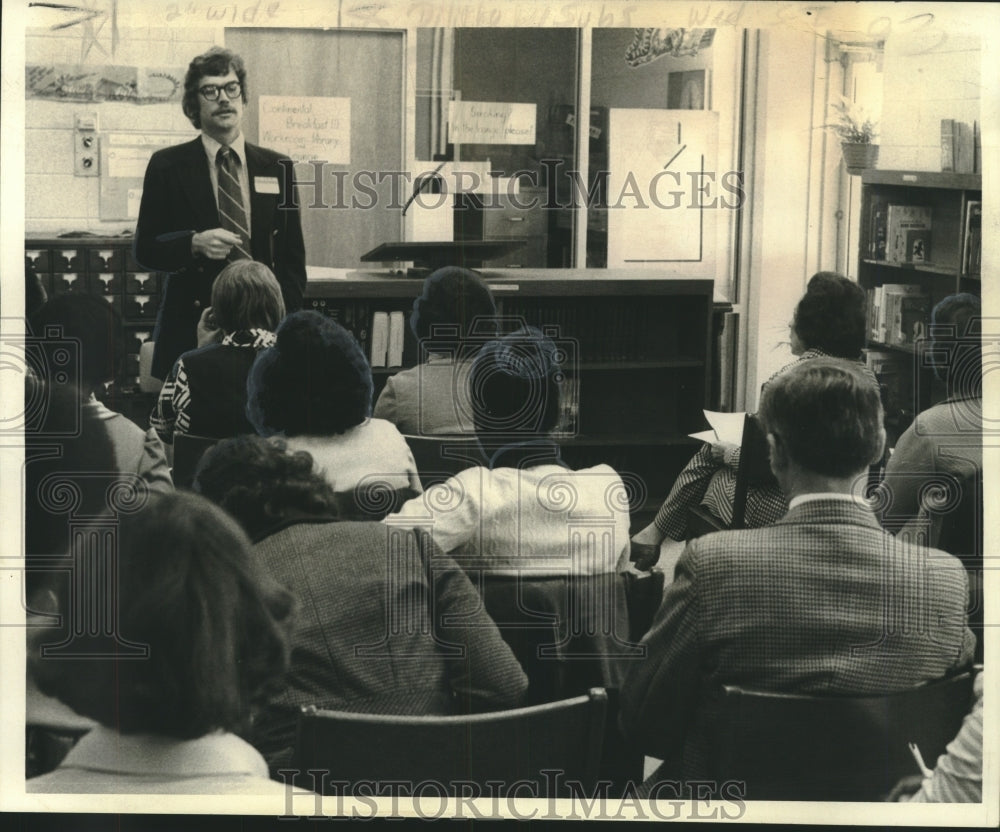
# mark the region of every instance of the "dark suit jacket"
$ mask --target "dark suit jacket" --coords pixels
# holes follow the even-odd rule
[[[156,151],[147,166],[134,243],[135,258],[144,268],[170,273],[160,306],[154,337],[156,343],[151,374],[163,380],[180,354],[196,347],[196,325],[203,309],[210,304],[212,282],[227,262],[192,256],[191,239],[194,233],[221,226],[201,136],[189,142]],[[282,155],[246,142],[245,149],[251,197],[251,253],[254,259],[269,266],[280,282],[287,312],[300,308],[306,280],[304,244],[291,164],[281,165]],[[258,188],[258,176],[277,180],[279,193],[262,193]]]
[[[872,513],[860,505],[837,500],[817,500],[798,505],[775,525],[757,529],[714,533],[689,542],[676,566],[675,577],[644,643],[649,657],[633,664],[621,695],[622,730],[647,754],[667,761],[662,776],[695,778],[705,775],[712,715],[709,695],[725,684],[782,692],[852,694],[891,693],[932,680],[970,663],[975,639],[966,625],[966,573],[957,559],[940,551],[910,546],[883,531]]]

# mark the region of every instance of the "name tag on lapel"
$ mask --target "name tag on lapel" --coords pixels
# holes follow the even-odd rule
[[[276,195],[280,193],[278,180],[277,177],[261,176],[254,176],[254,188],[255,192],[263,194],[274,194]]]

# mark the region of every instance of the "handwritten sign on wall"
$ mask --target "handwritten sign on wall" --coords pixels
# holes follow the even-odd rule
[[[350,163],[351,99],[338,97],[309,97],[259,96],[259,141],[261,145],[282,152],[296,161],[322,161],[340,164]]]
[[[449,119],[448,123],[449,141],[456,144],[534,144],[536,128],[536,105],[532,103],[518,103],[459,101],[450,101],[449,106]]]

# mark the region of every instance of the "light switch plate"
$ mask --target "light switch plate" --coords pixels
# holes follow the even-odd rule
[[[76,176],[99,176],[99,115],[95,112],[77,112],[75,116],[75,125],[73,133],[74,153],[74,172]]]

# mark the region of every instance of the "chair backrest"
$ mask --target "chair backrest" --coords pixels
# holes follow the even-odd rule
[[[967,562],[982,561],[983,553],[983,473],[980,469],[959,479],[957,485],[959,496],[957,503],[953,509],[942,514],[936,544],[938,548],[962,558]]]
[[[172,477],[175,488],[190,488],[193,482],[195,471],[204,453],[221,440],[218,439],[190,434],[174,434],[173,441],[174,452],[173,459]]]
[[[766,487],[779,485],[770,468],[769,450],[765,434],[759,421],[754,414],[749,413],[745,416],[741,447],[740,462],[738,467],[731,528],[736,529],[743,528],[745,524],[745,512],[748,489],[752,487]]]
[[[901,777],[920,773],[907,744],[915,743],[930,767],[957,733],[972,704],[972,671],[894,694],[879,696],[816,696],[781,694],[724,686],[718,699],[709,778],[721,783],[730,780],[745,782],[745,800],[873,801],[882,799]]]
[[[664,574],[655,572],[645,576],[617,573],[575,576],[550,576],[470,574],[484,600],[483,604],[530,680],[525,704],[555,701],[582,694],[594,687],[604,687],[609,695],[600,778],[611,783],[613,790],[623,788],[628,781],[641,782],[643,758],[641,752],[623,739],[617,723],[618,692],[632,663],[643,650],[636,644],[647,629],[662,598]]]
[[[567,796],[566,781],[578,781],[588,795],[595,787],[603,738],[607,694],[599,688],[573,699],[512,710],[466,716],[400,716],[351,713],[304,708],[299,717],[293,764],[300,786],[331,794],[331,783],[399,780],[413,785],[431,780],[452,795],[458,793],[458,782],[477,783],[485,795],[493,794],[486,781],[500,781],[499,795],[521,780],[535,783],[538,796]],[[558,783],[540,772],[546,768],[560,771]],[[309,777],[308,770],[322,770],[322,783]],[[531,793],[527,786],[518,786],[516,793],[523,797]]]
[[[954,555],[962,561],[968,574],[969,598],[968,612],[969,626],[976,635],[977,643],[974,656],[977,663],[984,660],[984,586],[983,537],[984,531],[983,474],[981,468],[958,480],[959,498],[953,509],[940,515],[936,543],[937,548]]]
[[[750,488],[759,487],[777,486],[777,482],[770,468],[768,447],[765,434],[755,414],[746,413],[744,421],[739,462],[736,478],[732,520],[728,524],[701,505],[691,508],[688,515],[687,539],[693,539],[715,531],[744,528],[748,492]]]
[[[442,482],[459,472],[468,468],[484,465],[485,461],[479,444],[474,436],[418,436],[406,435],[405,439],[413,455],[423,488]]]
[[[533,703],[556,700],[581,694],[594,687],[620,688],[632,660],[641,655],[641,648],[630,639],[631,627],[625,577],[620,574],[533,576],[527,572],[517,575],[469,574],[484,600],[485,609],[514,653],[529,679],[528,702]]]

